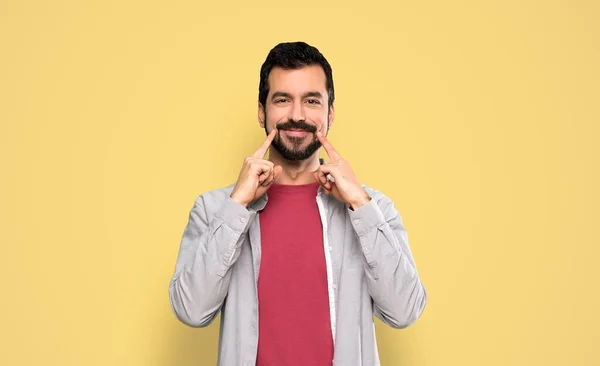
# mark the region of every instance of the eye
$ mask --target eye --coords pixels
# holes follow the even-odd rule
[[[320,104],[320,101],[317,99],[308,99],[307,102],[309,104],[316,105]]]
[[[281,98],[277,99],[273,102],[276,104],[279,104],[284,103],[288,100],[285,98]]]

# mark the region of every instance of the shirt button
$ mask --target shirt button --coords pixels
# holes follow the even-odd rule
[[[332,251],[332,247],[330,246],[328,247],[329,251]]]
[[[337,287],[338,286],[334,285],[332,286],[335,291],[337,288]]]
[[[241,223],[245,223],[246,221],[246,219],[242,217],[241,219],[240,217],[240,221]]]
[[[357,219],[358,220],[354,220],[354,224],[357,225],[359,224],[359,220]]]

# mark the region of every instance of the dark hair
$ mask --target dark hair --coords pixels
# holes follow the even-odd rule
[[[332,106],[334,101],[334,86],[331,66],[318,49],[303,42],[289,42],[287,43],[281,43],[275,46],[269,53],[260,70],[259,95],[259,102],[265,107],[266,101],[269,91],[269,83],[268,78],[271,71],[274,67],[280,67],[284,69],[298,69],[306,66],[321,65],[326,77],[326,87],[328,95],[328,107]]]

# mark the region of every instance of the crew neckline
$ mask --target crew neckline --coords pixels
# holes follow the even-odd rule
[[[273,183],[267,192],[268,193],[274,192],[275,193],[309,193],[316,194],[319,185],[318,181],[313,183],[311,183],[296,185],[281,184]]]

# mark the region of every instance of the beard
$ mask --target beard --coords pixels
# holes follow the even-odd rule
[[[278,132],[270,145],[285,159],[291,161],[295,161],[306,160],[319,150],[322,145],[316,136],[316,127],[303,121],[296,122],[288,120],[288,121],[276,125]],[[313,134],[308,137],[287,137],[287,138],[291,144],[289,147],[283,140],[279,132],[280,131],[290,129],[302,130]],[[307,138],[312,140],[303,148],[301,147]],[[268,136],[267,126],[265,122],[265,131]]]

